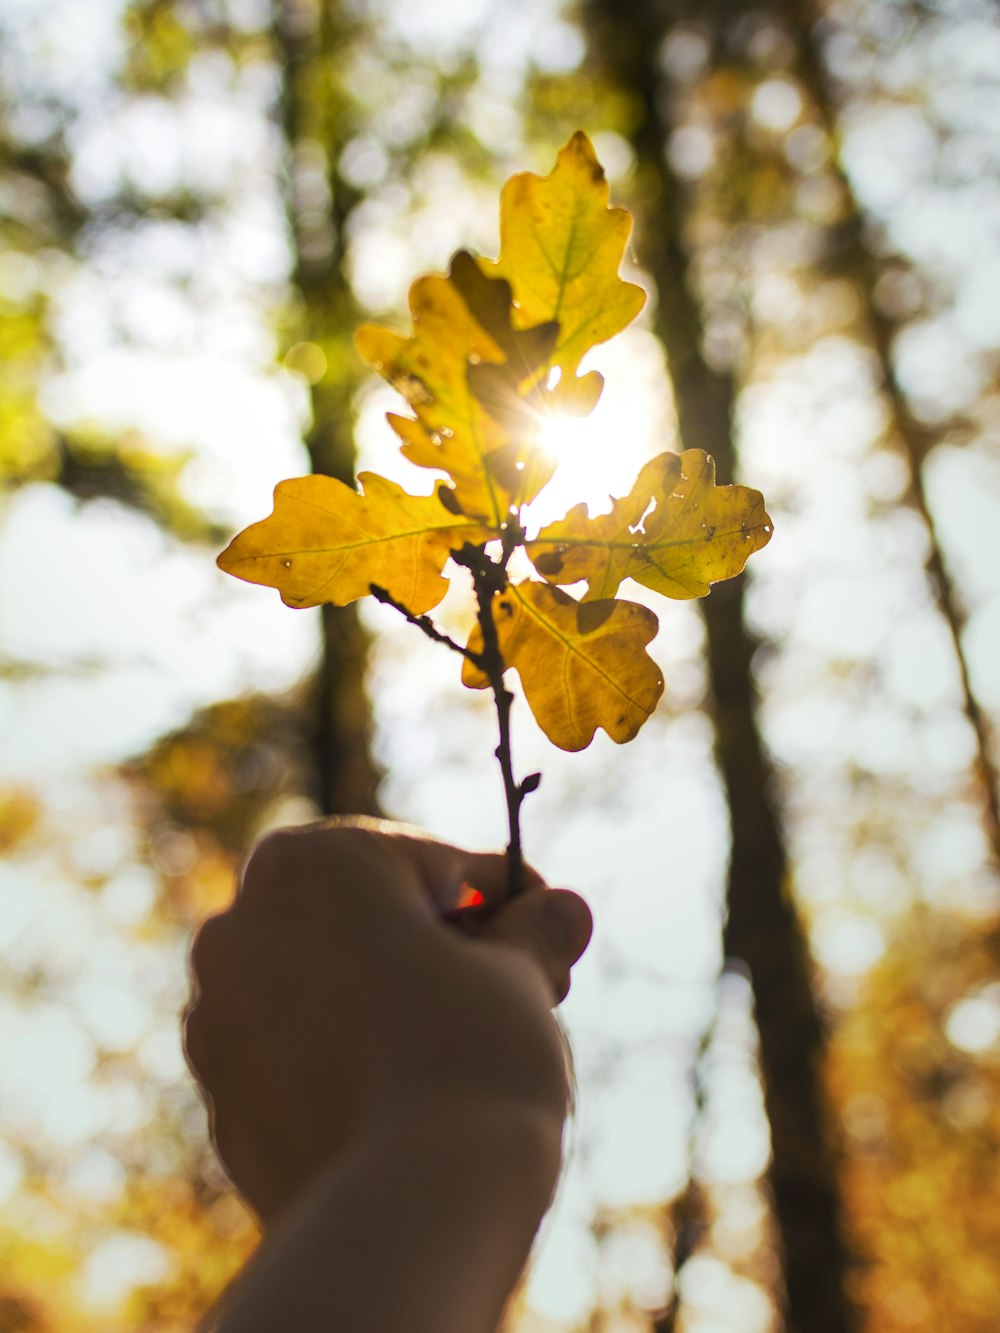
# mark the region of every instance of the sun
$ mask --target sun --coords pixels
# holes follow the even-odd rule
[[[616,393],[608,383],[596,408],[587,418],[560,413],[547,414],[539,426],[538,443],[557,465],[555,475],[528,509],[527,517],[532,525],[544,525],[562,516],[571,506],[585,501],[592,516],[608,510],[611,496],[621,496],[629,490],[642,463],[666,445],[654,439],[651,423],[658,414],[649,394],[640,392]]]
[[[552,458],[560,464],[571,462],[580,451],[589,421],[585,418],[581,418],[558,412],[554,412],[543,416],[539,430],[538,441],[542,449]]]

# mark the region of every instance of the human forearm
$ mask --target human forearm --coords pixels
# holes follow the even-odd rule
[[[565,1046],[550,1007],[568,991],[570,968],[586,947],[592,924],[586,904],[569,890],[551,890],[529,869],[527,891],[506,901],[507,865],[503,854],[470,853],[397,826],[347,819],[268,835],[250,855],[231,906],[201,926],[192,950],[194,995],[185,1017],[185,1051],[212,1106],[212,1139],[232,1180],[267,1228],[260,1252],[224,1300],[210,1327],[233,1333],[493,1333],[557,1180],[568,1094]],[[482,909],[455,919],[469,887],[479,891]]]
[[[560,1159],[560,1127],[552,1117],[533,1108],[448,1104],[435,1113],[371,1131],[310,1190],[266,1238],[256,1259],[229,1296],[217,1325],[218,1333],[271,1333],[281,1327],[306,1333],[493,1333],[554,1189]]]

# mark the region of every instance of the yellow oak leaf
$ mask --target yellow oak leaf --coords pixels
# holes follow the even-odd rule
[[[586,504],[576,505],[564,518],[542,529],[526,548],[537,571],[555,585],[587,580],[586,600],[613,597],[626,577],[675,600],[706,596],[712,584],[740,574],[749,556],[768,543],[773,529],[760,492],[740,485],[716,486],[714,460],[701,450],[688,450],[681,454],[663,453],[644,466],[629,496],[616,500],[609,514],[589,518]]]
[[[275,489],[273,514],[241,531],[218,558],[219,568],[248,582],[276,587],[287,606],[302,608],[329,602],[342,606],[369,593],[371,584],[379,585],[415,614],[422,614],[442,600],[449,583],[441,574],[451,549],[490,538],[490,532],[474,521],[457,519],[435,496],[411,496],[395,483],[374,473],[361,473],[358,479],[363,493],[322,474],[281,481]]]
[[[460,251],[453,259],[450,275],[426,275],[411,286],[409,299],[414,331],[409,339],[381,326],[365,325],[357,330],[354,341],[362,357],[404,395],[416,416],[412,419],[389,413],[388,420],[402,441],[402,454],[417,465],[447,472],[453,485],[442,500],[458,513],[478,517],[498,529],[513,506],[530,500],[550,477],[553,465],[540,469],[532,446],[541,417],[520,397],[519,388],[546,361],[559,329],[553,324],[531,329],[513,329],[510,286],[502,280],[487,278],[471,255]]]
[[[409,290],[414,333],[408,338],[381,326],[363,325],[355,333],[355,343],[362,357],[406,398],[417,419],[389,416],[390,423],[403,440],[402,453],[415,464],[448,472],[455,486],[457,508],[500,525],[509,507],[509,498],[485,466],[488,455],[507,443],[506,433],[477,400],[469,385],[467,371],[470,358],[478,362],[502,362],[503,352],[474,319],[457,288],[443,275],[431,275],[418,279]]]
[[[548,364],[561,370],[561,377],[553,392],[553,406],[582,415],[594,407],[604,382],[596,371],[578,378],[575,372],[588,349],[613,337],[630,323],[646,301],[643,289],[619,278],[618,271],[631,230],[631,217],[625,209],[608,207],[609,186],[588,136],[578,130],[560,152],[554,170],[544,178],[526,171],[508,179],[501,194],[500,257],[494,264],[483,261],[483,269],[510,282],[522,327],[557,321],[560,332]]]
[[[548,364],[559,335],[559,324],[555,321],[548,321],[525,328],[515,328],[513,322],[514,310],[511,285],[505,279],[487,276],[482,265],[468,251],[459,251],[452,257],[448,278],[459,291],[470,312],[503,352],[505,359],[502,364],[471,365],[468,372],[474,381],[487,373],[499,377],[497,382],[506,385],[506,395],[515,399],[519,396],[521,386],[532,381],[540,367]],[[528,405],[514,401],[511,405],[517,419],[522,419],[528,413]]]
[[[494,600],[493,609],[503,663],[518,670],[526,698],[538,724],[552,742],[566,751],[578,751],[588,746],[598,728],[603,728],[618,744],[631,740],[653,711],[663,690],[663,675],[644,649],[658,631],[656,614],[637,603],[612,599],[580,603],[559,589],[540,582],[527,581],[511,586]],[[484,673],[467,658],[463,665],[463,682],[471,688],[483,688],[489,683]],[[478,626],[470,637],[469,650],[481,654],[483,639]]]

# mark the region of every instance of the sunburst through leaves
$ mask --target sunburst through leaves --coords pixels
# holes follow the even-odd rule
[[[633,738],[655,708],[664,687],[661,672],[646,650],[658,627],[654,612],[617,594],[628,578],[671,599],[704,596],[713,583],[740,574],[749,556],[769,542],[772,528],[760,493],[744,486],[716,486],[713,460],[700,450],[662,453],[644,466],[630,493],[595,519],[581,503],[531,537],[531,503],[551,480],[558,462],[546,448],[546,423],[562,415],[588,415],[602,394],[603,379],[597,372],[577,373],[587,351],[620,333],[642,308],[645,293],[618,273],[632,225],[626,210],[609,206],[609,186],[587,135],[578,131],[562,150],[549,176],[521,173],[508,180],[501,195],[501,252],[493,262],[460,250],[447,273],[420,277],[410,289],[411,333],[369,325],[359,328],[355,340],[362,357],[404,397],[412,415],[388,414],[406,459],[441,476],[430,494],[414,495],[379,474],[362,473],[356,489],[319,474],[278,483],[273,514],[240,533],[218,560],[222,569],[248,581],[275,587],[289,606],[299,608],[375,595],[464,658],[462,680],[470,688],[493,688],[500,728],[500,758],[509,815],[512,888],[520,884],[519,808],[538,775],[515,783],[510,758],[508,669],[516,670],[537,723],[554,744],[572,752],[588,746],[599,728],[620,744]],[[450,640],[427,617],[447,591],[448,578],[464,568],[477,594],[478,620],[465,644]],[[515,582],[507,574],[511,555],[521,546],[538,576]]]

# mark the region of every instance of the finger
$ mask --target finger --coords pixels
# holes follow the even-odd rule
[[[392,833],[394,843],[407,851],[420,878],[425,893],[442,912],[450,912],[463,905],[467,889],[475,890],[482,897],[478,904],[484,915],[489,914],[509,897],[509,878],[507,854],[498,852],[474,852],[437,840],[405,826],[395,826]],[[524,886],[527,891],[545,888],[545,880],[533,867],[524,866]]]
[[[570,969],[585,951],[591,937],[593,925],[590,909],[579,895],[569,890],[532,890],[500,908],[478,933],[480,939],[498,940],[521,949],[539,964],[550,983],[559,1002],[567,996],[570,986]]]
[[[203,988],[206,976],[211,977],[225,966],[227,928],[224,913],[218,913],[203,920],[195,933],[189,950],[188,963],[189,976],[193,990],[200,995]]]
[[[189,1069],[196,1080],[203,1087],[203,1072],[211,1066],[211,1046],[203,1009],[193,1001],[184,1010],[181,1021],[182,1039],[182,1050]]]
[[[335,891],[369,891],[375,886],[383,897],[403,902],[426,898],[420,877],[407,846],[409,839],[395,835],[403,826],[371,817],[351,816],[271,831],[255,845],[243,869],[237,901],[237,908],[286,914],[295,906],[305,905],[312,912]]]
[[[271,833],[256,846],[243,871],[240,901],[266,904],[287,899],[297,877],[313,879],[317,874],[334,882],[357,876],[381,880],[386,887],[390,880],[400,893],[418,892],[442,913],[452,911],[462,902],[466,888],[477,889],[487,910],[492,910],[508,897],[508,874],[506,853],[473,852],[434,838],[414,826],[363,816],[350,816]],[[532,867],[524,867],[524,886],[529,890],[544,887],[544,880]]]
[[[220,1116],[214,1106],[210,1109],[210,1135],[217,1157],[232,1183],[262,1222],[266,1222],[276,1210],[279,1202],[262,1166],[268,1155],[261,1152],[260,1145],[252,1131],[233,1116]]]

